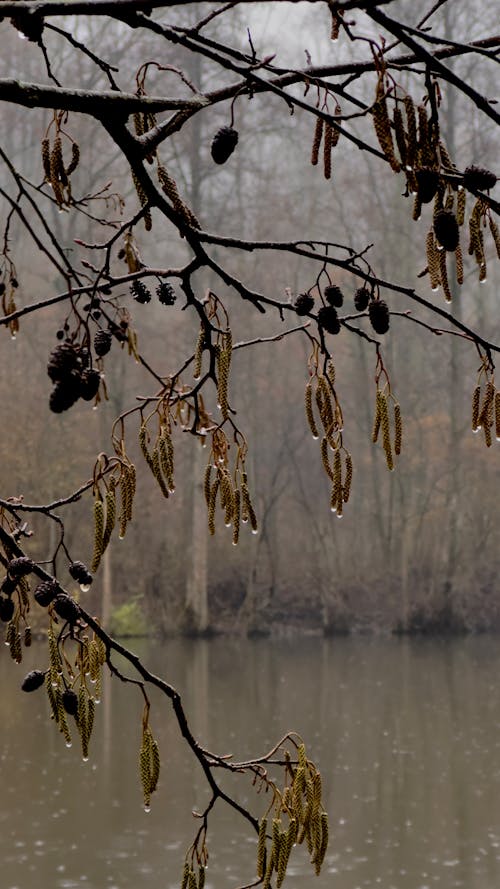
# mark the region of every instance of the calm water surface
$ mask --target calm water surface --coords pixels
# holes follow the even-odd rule
[[[182,693],[193,730],[205,747],[240,759],[264,753],[288,730],[296,730],[308,741],[308,752],[322,770],[325,802],[330,815],[331,839],[322,874],[314,878],[304,848],[294,849],[285,886],[300,889],[311,887],[410,889],[466,887],[470,889],[499,889],[500,873],[500,639],[480,638],[440,642],[362,639],[269,641],[219,640],[193,642],[131,643],[153,670],[167,678]],[[198,826],[191,813],[204,805],[208,795],[200,773],[179,740],[170,708],[159,696],[154,696],[151,723],[159,742],[163,765],[160,785],[149,814],[144,814],[138,775],[138,754],[142,706],[141,693],[108,680],[97,715],[89,762],[82,762],[77,742],[69,750],[49,718],[43,689],[29,695],[18,690],[27,669],[46,666],[44,647],[35,645],[21,666],[14,665],[3,646],[0,655],[1,700],[0,757],[0,888],[7,889],[172,889],[179,886],[183,858]],[[251,881],[255,872],[255,840],[233,814],[216,808],[209,844],[210,860],[207,876],[208,889],[233,889]],[[242,803],[254,798],[250,780],[240,777],[235,785]],[[258,816],[267,803],[257,797]]]

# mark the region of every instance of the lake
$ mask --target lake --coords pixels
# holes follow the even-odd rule
[[[232,639],[151,641],[133,640],[126,645],[141,654],[147,666],[173,684],[182,695],[192,730],[205,748],[241,759],[264,754],[289,729],[301,734],[323,777],[324,799],[330,818],[330,843],[320,877],[315,877],[303,846],[293,850],[284,887],[352,889],[381,886],[385,889],[499,889],[500,869],[500,638],[474,637],[442,641],[359,638]],[[44,645],[36,643],[19,666],[12,662],[4,645],[0,654],[1,701],[0,768],[2,795],[0,806],[1,889],[172,889],[179,886],[184,856],[199,824],[192,814],[209,799],[200,771],[179,739],[170,705],[156,693],[152,695],[151,725],[161,747],[162,771],[150,814],[144,812],[137,765],[143,704],[140,691],[108,677],[99,707],[88,762],[83,762],[77,738],[69,750],[50,717],[44,689],[25,695],[19,687],[28,670],[47,666]],[[206,885],[212,889],[235,889],[255,879],[256,840],[241,820],[218,801],[208,839],[210,856]],[[258,818],[266,804],[245,776],[223,786],[236,787],[239,801],[252,805]]]

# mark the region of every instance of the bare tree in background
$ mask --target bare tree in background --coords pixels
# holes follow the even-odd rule
[[[209,535],[228,525],[235,546],[247,531],[259,532],[259,518],[252,474],[252,444],[234,398],[233,361],[244,351],[285,339],[307,373],[305,415],[330,494],[330,509],[340,518],[348,508],[354,469],[335,352],[339,338],[358,341],[373,375],[373,441],[390,471],[396,468],[403,444],[403,413],[391,361],[390,327],[425,329],[433,357],[444,337],[456,337],[474,353],[479,373],[472,397],[472,424],[488,447],[500,433],[500,395],[493,378],[499,345],[489,333],[468,323],[453,311],[452,295],[464,285],[478,290],[499,253],[498,204],[491,194],[498,177],[476,156],[460,168],[440,129],[441,102],[450,89],[469,104],[490,134],[500,122],[496,99],[474,80],[479,63],[497,71],[500,37],[488,32],[469,43],[465,19],[461,41],[439,32],[438,3],[414,21],[399,0],[309,3],[307,17],[323,30],[325,47],[349,46],[349,54],[325,52],[332,61],[316,66],[311,59],[282,64],[277,55],[265,53],[241,23],[253,3],[204,4],[186,25],[187,3],[123,0],[8,2],[0,1],[3,31],[21,36],[8,77],[0,78],[0,100],[9,123],[0,152],[2,175],[1,325],[16,339],[47,313],[59,319],[57,342],[47,357],[50,412],[60,417],[62,444],[68,454],[77,447],[65,418],[113,396],[113,369],[127,352],[138,374],[137,385],[122,392],[106,448],[96,453],[93,469],[43,504],[30,503],[30,491],[2,491],[0,537],[3,576],[0,609],[11,654],[18,663],[31,639],[30,608],[45,609],[49,667],[29,673],[22,686],[26,692],[45,686],[54,719],[66,739],[76,730],[86,758],[103,667],[132,685],[144,699],[139,770],[147,808],[159,779],[160,756],[153,732],[148,687],[160,688],[172,705],[182,735],[203,770],[212,794],[185,860],[182,888],[204,885],[210,811],[218,800],[233,808],[259,835],[255,884],[282,885],[293,843],[305,841],[319,873],[328,842],[327,817],[321,802],[321,779],[300,738],[290,733],[265,755],[240,763],[203,749],[192,735],[177,691],[108,633],[96,617],[67,592],[67,575],[84,590],[91,585],[111,541],[125,537],[134,519],[135,494],[147,474],[168,501],[174,490],[178,448],[205,445],[204,476],[195,482],[205,499]],[[351,240],[345,244],[302,228],[292,237],[280,237],[280,224],[262,222],[265,239],[246,236],[252,209],[251,171],[246,168],[245,139],[259,138],[259,109],[265,107],[289,128],[309,120],[306,170],[326,187],[343,152],[360,152],[376,160],[379,178],[397,178],[400,199],[418,225],[423,270],[419,282],[401,282],[398,256],[384,274],[373,259],[372,245],[390,236],[386,227],[371,226],[369,241],[357,216],[356,182],[350,182]],[[141,316],[151,302],[166,318],[181,299],[186,347],[182,362],[170,367],[167,353],[153,359],[148,338],[141,335]],[[196,552],[200,511],[195,509],[194,529],[182,542],[183,557],[195,563],[190,590],[194,631],[208,629],[203,556]],[[215,776],[219,770],[252,775],[256,788],[270,788],[268,809],[261,819],[224,791]],[[76,540],[67,540],[63,518],[78,502],[93,500],[93,553],[87,564]],[[239,163],[235,203],[240,215],[228,230],[224,208],[200,197],[202,189],[224,189],[226,170]],[[300,270],[309,285],[296,290],[290,276],[281,293],[267,286],[260,269],[270,254],[275,265]],[[52,291],[35,296],[23,282],[32,273],[33,255]],[[36,164],[24,121],[32,113],[41,124]],[[43,554],[34,531],[45,520],[54,530]],[[30,257],[16,255],[16,232],[22,230],[31,242]],[[472,59],[468,79],[455,74],[451,59]],[[271,494],[278,510],[283,490],[277,463]],[[287,386],[288,379],[254,380],[250,374],[245,386]],[[28,433],[21,427],[19,437],[26,467],[32,458]],[[294,4],[269,2],[265,9],[293,16]],[[116,665],[118,653],[134,671],[126,677]],[[281,785],[268,776],[269,763],[280,767]],[[113,49],[112,62],[101,48],[104,31]],[[17,386],[19,399],[29,395],[29,380]],[[178,148],[191,145],[188,161]],[[392,529],[383,528],[390,547]]]

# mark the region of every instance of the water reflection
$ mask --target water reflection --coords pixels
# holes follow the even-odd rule
[[[309,751],[322,771],[332,837],[321,877],[314,878],[302,846],[293,853],[286,885],[298,888],[335,886],[340,889],[382,886],[386,889],[423,889],[427,887],[496,889],[500,881],[500,706],[496,679],[500,666],[500,640],[480,638],[445,642],[351,639],[173,641],[163,644],[134,643],[154,671],[165,676],[182,692],[193,730],[205,747],[243,758],[263,752],[291,728],[299,732],[309,742]],[[109,677],[99,707],[89,763],[82,763],[77,742],[69,750],[49,718],[43,690],[27,695],[18,690],[27,669],[44,666],[45,654],[35,645],[28,661],[17,667],[3,650],[0,659],[1,697],[0,771],[3,792],[0,807],[0,851],[2,862],[2,889],[72,889],[161,889],[178,887],[183,855],[196,830],[191,812],[202,808],[208,797],[201,775],[179,740],[170,707],[158,694],[153,696],[152,725],[159,742],[163,763],[161,782],[150,814],[143,813],[138,768],[142,696]],[[207,887],[237,887],[254,874],[255,843],[232,813],[215,809]],[[234,785],[242,803],[254,794],[249,780],[239,778]]]

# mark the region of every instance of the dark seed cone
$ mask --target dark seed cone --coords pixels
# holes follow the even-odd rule
[[[94,399],[99,389],[101,378],[99,371],[92,369],[85,369],[82,373],[80,381],[80,397],[86,401],[90,401]]]
[[[71,563],[68,570],[73,579],[80,584],[88,585],[92,583],[93,577],[86,565],[80,561],[76,561]]]
[[[8,596],[11,596],[15,590],[17,586],[18,580],[7,576],[3,582],[1,586],[1,592]]]
[[[354,296],[354,303],[355,307],[358,312],[363,312],[367,309],[370,298],[370,291],[365,287],[359,287]]]
[[[368,309],[370,322],[374,330],[377,334],[384,334],[389,330],[390,320],[389,310],[387,304],[384,300],[373,300],[369,305]]]
[[[417,188],[419,200],[421,204],[430,203],[435,196],[438,189],[440,177],[438,172],[435,170],[427,168],[423,168],[416,171],[415,175],[417,183]]]
[[[10,598],[5,598],[1,597],[0,600],[0,620],[7,623],[12,619],[14,612],[15,608],[13,600]]]
[[[50,410],[56,413],[60,413],[71,408],[80,397],[81,378],[79,373],[74,371],[55,385],[50,395],[49,402]]]
[[[439,243],[445,250],[454,252],[459,244],[459,227],[455,216],[451,211],[441,210],[435,215],[433,224],[434,232]]]
[[[344,299],[343,293],[340,288],[336,285],[328,285],[324,291],[324,297],[327,303],[332,306],[338,308],[342,307]]]
[[[39,688],[44,684],[45,680],[45,672],[40,670],[34,670],[29,672],[24,679],[21,687],[23,691],[27,692],[31,692]]]
[[[47,367],[47,372],[50,378],[54,382],[58,382],[65,378],[70,373],[78,367],[79,363],[79,357],[75,347],[68,343],[59,344],[51,353]]]
[[[13,578],[19,578],[31,573],[34,567],[34,562],[28,557],[20,557],[12,560],[8,563],[8,573]]]
[[[64,709],[69,715],[76,716],[78,709],[78,696],[73,689],[65,689],[62,695],[62,702]]]
[[[495,186],[497,180],[496,174],[484,168],[473,165],[466,167],[464,174],[463,181],[464,187],[468,190],[486,191]]]
[[[303,293],[298,295],[294,303],[294,305],[297,315],[304,316],[309,313],[312,309],[314,305],[314,297],[307,293]]]
[[[55,598],[53,602],[53,608],[58,616],[72,624],[76,623],[80,614],[79,606],[73,598],[63,593],[59,593]]]
[[[224,164],[233,152],[238,142],[238,134],[236,130],[231,127],[225,126],[217,131],[212,141],[211,148],[211,154],[215,163],[220,164]]]
[[[136,280],[131,284],[130,290],[134,298],[138,303],[143,304],[148,304],[151,300],[151,295],[148,289],[144,283],[140,280]]]
[[[102,357],[110,351],[112,343],[112,335],[110,331],[100,329],[96,331],[94,338],[94,351],[98,357]]]
[[[36,588],[34,592],[34,598],[41,607],[47,607],[59,593],[59,586],[53,581],[42,581]]]
[[[160,303],[164,305],[170,306],[175,304],[176,299],[176,295],[173,286],[168,282],[161,282],[156,289],[156,293]]]
[[[327,306],[325,307],[321,307],[318,312],[318,322],[321,327],[329,333],[335,335],[339,333],[341,327],[335,307],[331,306]]]

